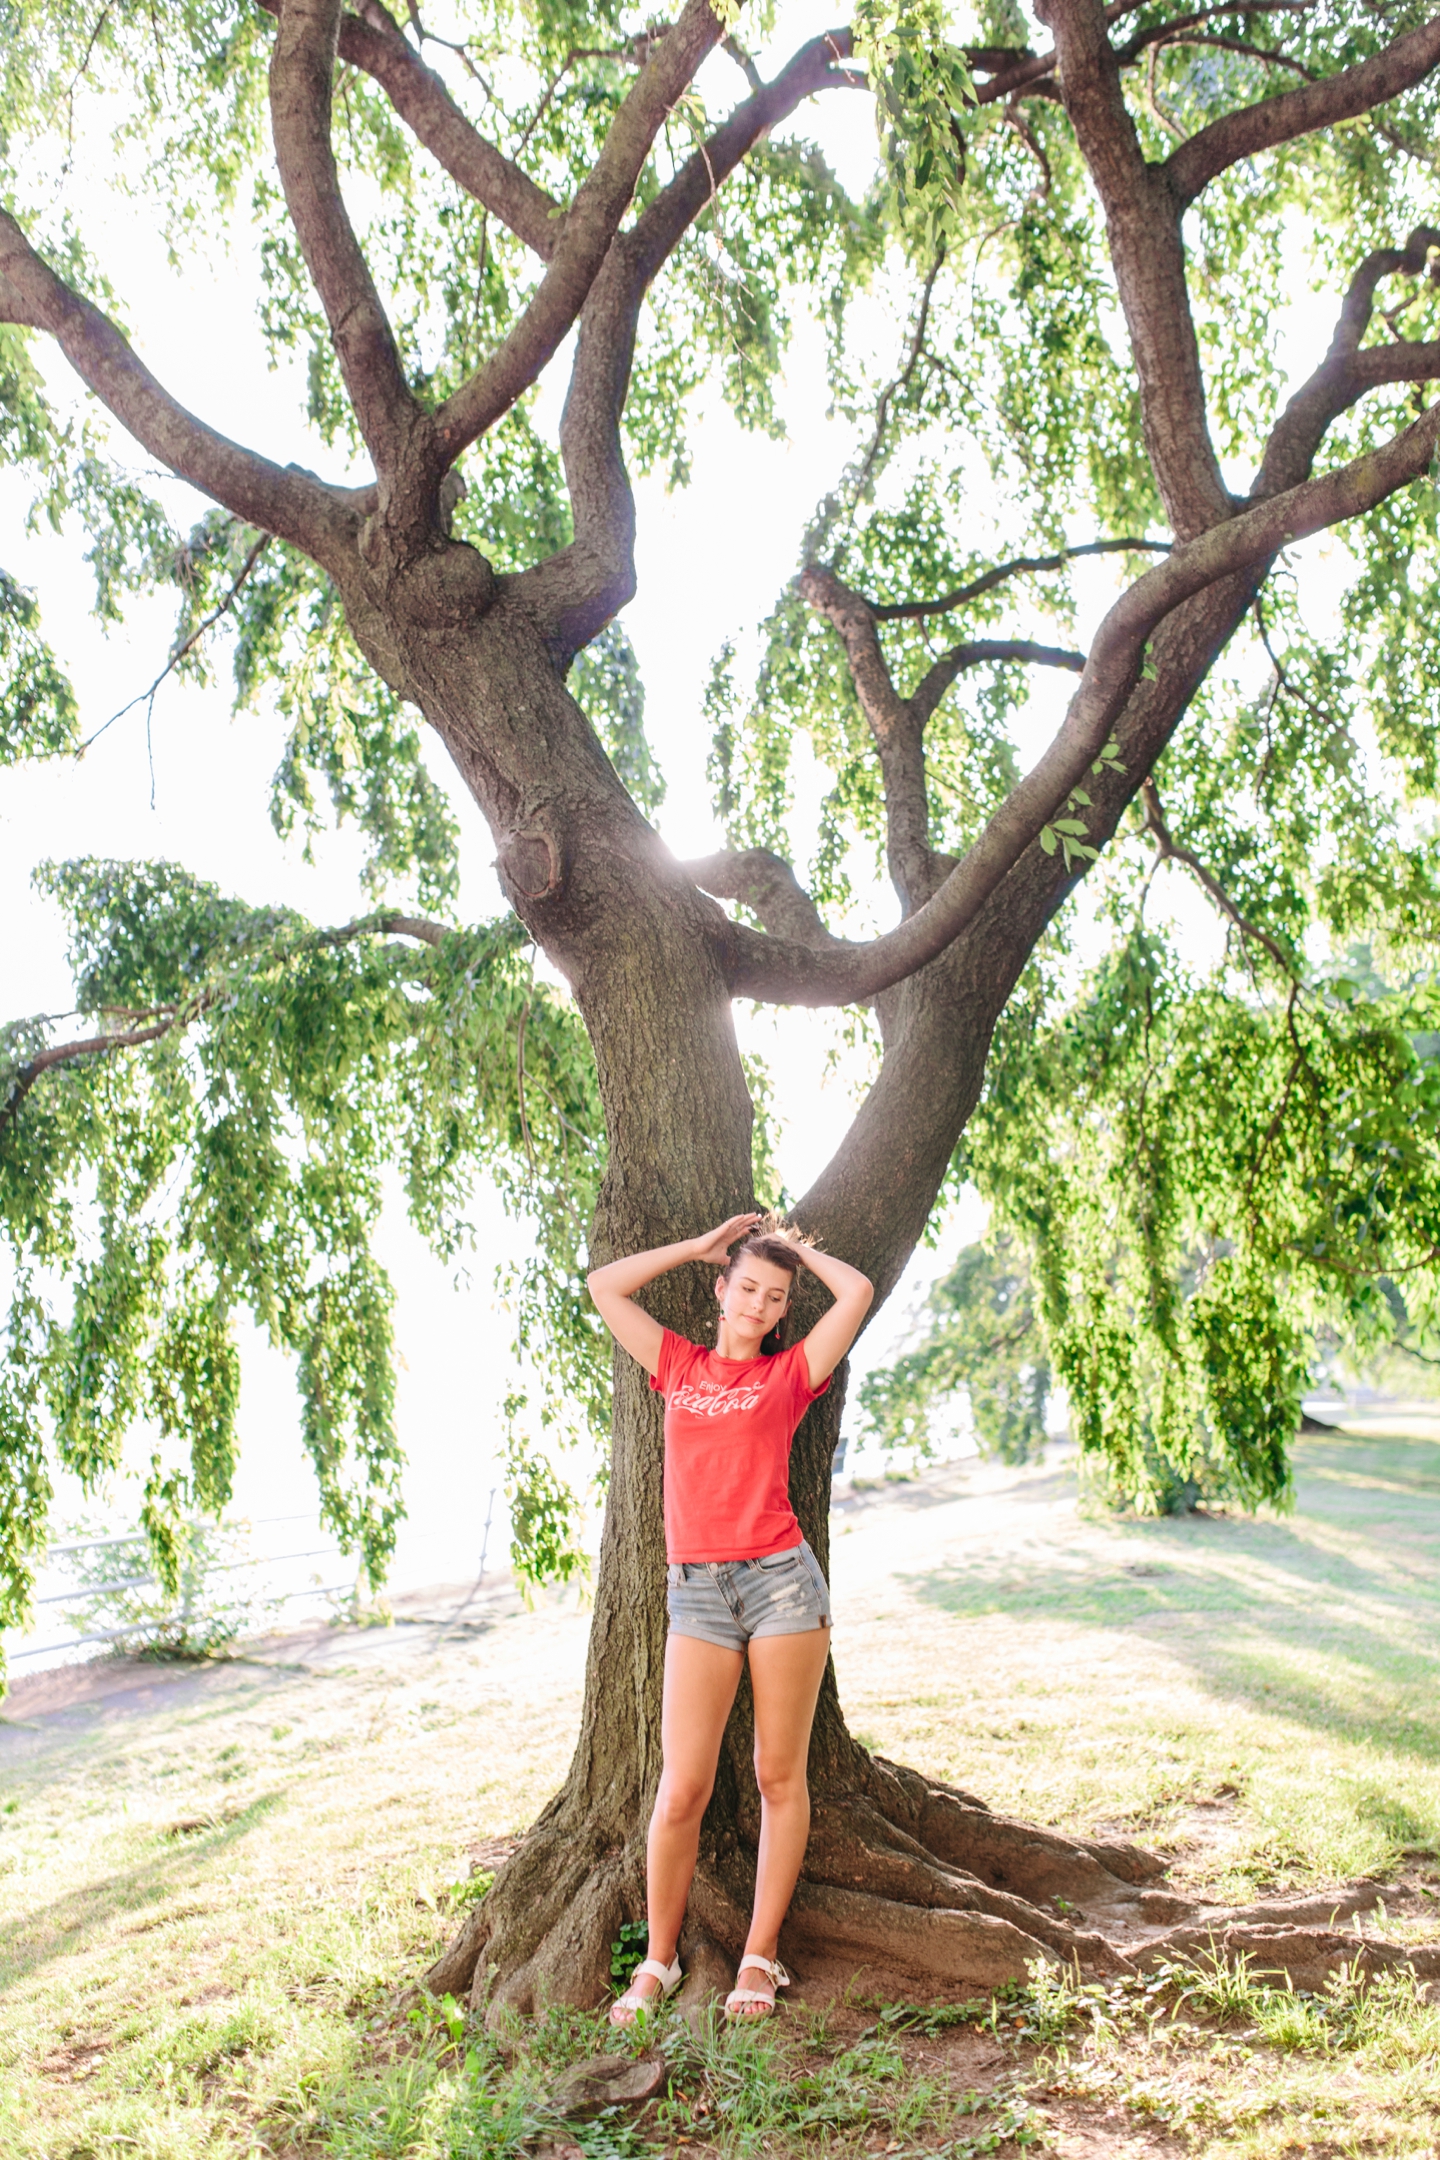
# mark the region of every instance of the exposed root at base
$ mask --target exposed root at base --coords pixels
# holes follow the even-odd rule
[[[882,1760],[863,1757],[856,1788],[817,1799],[807,1862],[781,1939],[780,1954],[809,2000],[823,2000],[858,1982],[869,1994],[962,1996],[1022,1978],[1035,1959],[1073,1964],[1087,1980],[1152,1968],[1168,1959],[1212,1951],[1311,1990],[1342,1965],[1369,1973],[1407,1965],[1422,1980],[1440,1980],[1440,1944],[1403,1948],[1340,1926],[1380,1902],[1374,1882],[1324,1894],[1266,1900],[1239,1909],[1183,1898],[1160,1886],[1164,1861],[1120,1840],[1074,1839],[994,1813],[981,1801]],[[476,2009],[530,2013],[549,2001],[594,2007],[609,1987],[610,1948],[622,1922],[643,1912],[643,1825],[612,1844],[566,1826],[563,1794],[537,1824],[423,1983],[435,1994],[467,1995]],[[729,1830],[700,1855],[681,1952],[687,1969],[682,2012],[728,1989],[745,1937],[753,1888],[753,1845]]]

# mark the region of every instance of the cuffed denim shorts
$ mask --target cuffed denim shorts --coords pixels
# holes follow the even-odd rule
[[[796,1546],[758,1559],[717,1562],[671,1563],[668,1570],[668,1604],[670,1632],[743,1652],[752,1638],[807,1632],[832,1623],[828,1586],[812,1549],[804,1540]]]

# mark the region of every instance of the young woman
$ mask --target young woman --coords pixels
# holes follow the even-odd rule
[[[872,1298],[872,1285],[861,1272],[801,1242],[795,1233],[746,1213],[697,1238],[616,1261],[589,1274],[590,1292],[613,1336],[645,1369],[665,1402],[664,1498],[670,1613],[662,1714],[663,1769],[649,1831],[647,1858],[648,1955],[610,2014],[626,2024],[679,1986],[678,1940],[697,1857],[701,1821],[713,1787],[721,1742],[747,1653],[754,1701],[756,1777],[762,1801],[754,1912],[727,2015],[767,2017],[788,1977],[776,1960],[779,1933],[804,1857],[810,1821],[807,1768],[810,1731],[831,1635],[828,1587],[788,1501],[788,1464],[793,1433],[855,1338]],[[637,1292],[664,1272],[692,1262],[717,1267],[718,1331],[714,1350],[690,1343],[662,1326],[633,1301]],[[785,1349],[782,1329],[797,1270],[803,1264],[829,1289],[835,1302],[802,1341]]]

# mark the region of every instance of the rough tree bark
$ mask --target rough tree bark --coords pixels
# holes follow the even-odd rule
[[[688,1234],[751,1203],[751,1111],[730,1018],[733,995],[822,1004],[875,1001],[883,1065],[845,1145],[795,1213],[887,1296],[915,1245],[980,1090],[991,1033],[1029,953],[1081,873],[1041,846],[1040,833],[1086,778],[1091,842],[1109,838],[1285,543],[1371,507],[1427,471],[1440,429],[1433,406],[1383,450],[1311,479],[1330,422],[1375,384],[1440,376],[1440,348],[1400,342],[1360,350],[1379,278],[1423,268],[1434,233],[1368,259],[1355,276],[1330,352],[1278,424],[1249,502],[1231,499],[1210,443],[1179,228],[1185,204],[1235,160],[1383,103],[1440,66],[1440,15],[1369,62],[1217,121],[1158,166],[1144,160],[1119,84],[1148,35],[1116,48],[1099,0],[1047,0],[1054,52],[976,54],[984,101],[1061,94],[1104,208],[1142,396],[1147,442],[1175,546],[1124,591],[1085,657],[1029,646],[1010,655],[1078,671],[1076,694],[1057,739],[960,862],[929,847],[924,727],[951,678],[991,650],[960,644],[906,693],[892,681],[876,627],[887,615],[816,562],[801,587],[843,643],[884,776],[900,925],[865,946],[833,938],[783,862],[757,853],[676,864],[631,802],[564,681],[569,662],[633,591],[633,511],[618,437],[641,298],[671,250],[754,143],[808,94],[860,85],[844,30],[815,41],[749,99],[628,226],[623,222],[658,129],[723,29],[701,0],[648,45],[596,166],[569,206],[559,206],[476,132],[377,0],[262,0],[277,23],[270,87],[276,156],[288,206],[376,474],[358,491],[272,464],[200,422],[167,394],[118,332],[0,216],[0,319],[49,331],[81,377],[151,454],[251,524],[307,552],[334,580],[361,650],[439,733],[493,832],[507,897],[573,988],[593,1042],[610,1138],[594,1258]],[[1192,1944],[1211,1926],[1303,1980],[1357,1942],[1327,1929],[1365,1894],[1216,1914],[1157,1888],[1162,1864],[1127,1844],[1054,1835],[865,1752],[847,1732],[831,1673],[823,1690],[812,1753],[815,1831],[782,1949],[808,1984],[855,1975],[938,1991],[1001,1982],[1038,1955],[1073,1957],[1095,1973]],[[618,1922],[641,1910],[644,1823],[657,1776],[664,1621],[660,1405],[624,1357],[616,1365],[614,1446],[579,1745],[566,1782],[427,1980],[433,1988],[512,2006],[599,1999]],[[372,77],[453,178],[528,243],[546,266],[529,307],[470,383],[433,411],[406,384],[383,305],[347,218],[329,143],[336,51]],[[575,540],[549,560],[505,579],[446,529],[456,459],[532,381],[577,321],[580,335],[562,437]],[[742,1693],[707,1822],[685,1950],[696,1989],[718,1979],[743,1939],[758,1822]],[[823,1562],[843,1373],[798,1434],[792,1486],[801,1521]],[[672,1326],[701,1336],[714,1308],[698,1270],[654,1285],[653,1309]],[[745,901],[762,929],[732,921],[725,898]],[[1113,735],[1121,765],[1089,773]]]

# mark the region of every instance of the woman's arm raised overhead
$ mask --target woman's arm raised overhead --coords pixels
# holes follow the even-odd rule
[[[590,1272],[586,1280],[590,1294],[614,1339],[653,1377],[658,1369],[663,1333],[660,1323],[634,1302],[635,1293],[657,1277],[691,1261],[724,1267],[729,1258],[729,1247],[761,1219],[754,1212],[736,1216],[699,1237],[620,1258]]]
[[[874,1296],[873,1285],[863,1273],[844,1262],[796,1239],[795,1248],[804,1265],[817,1276],[836,1301],[803,1339],[810,1384],[815,1389],[829,1378],[856,1338]]]

